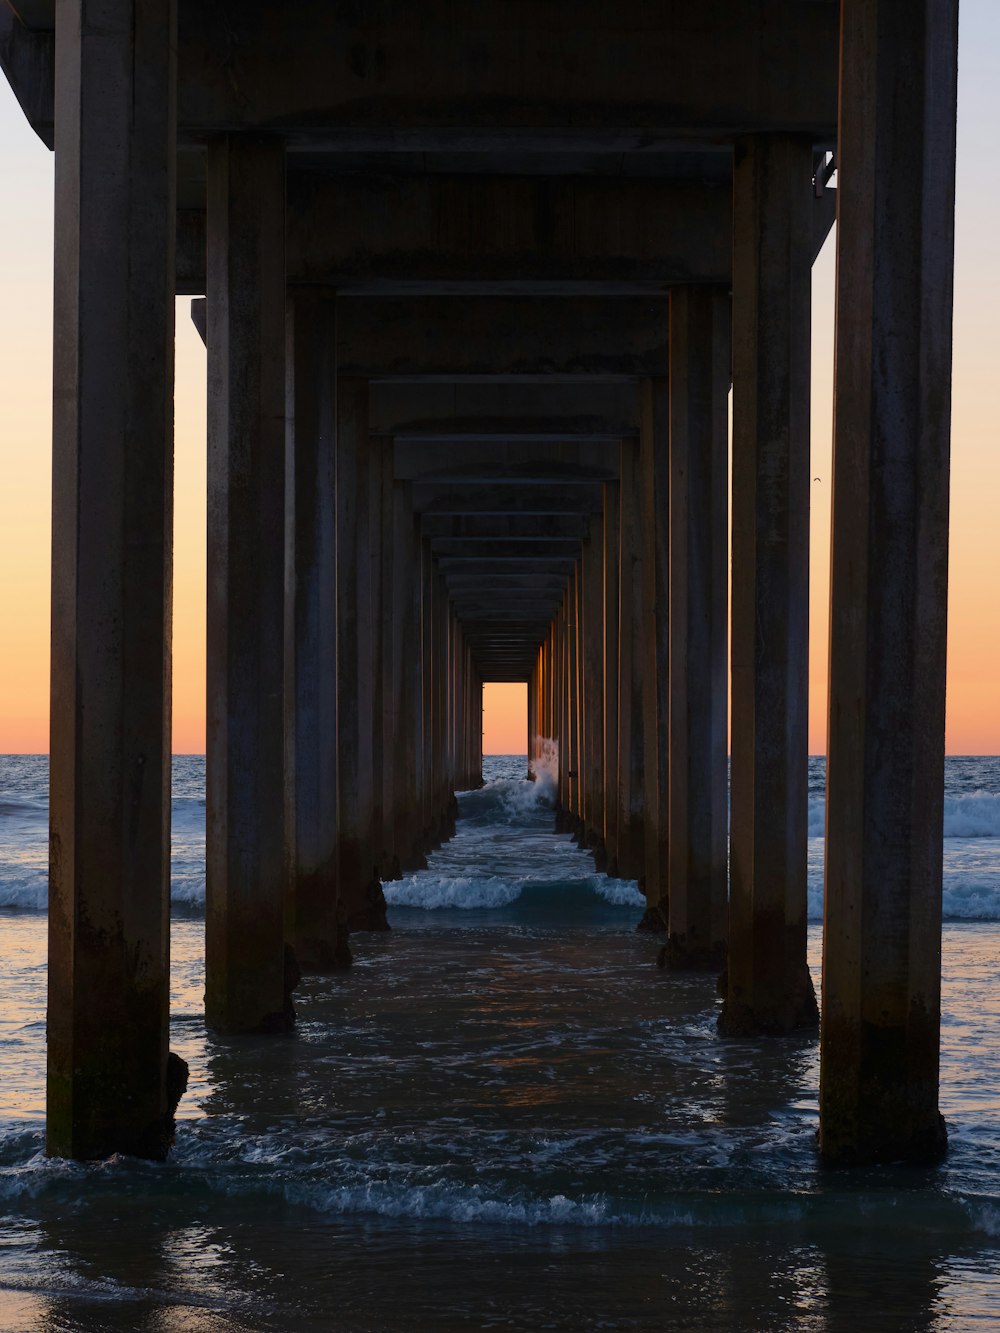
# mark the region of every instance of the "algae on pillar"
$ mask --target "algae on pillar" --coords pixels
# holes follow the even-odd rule
[[[841,95],[830,696],[819,1146],[823,1158],[833,1163],[937,1160],[946,1149],[946,1131],[938,1109],[945,684],[958,2],[953,0],[916,0],[911,4],[843,0]]]

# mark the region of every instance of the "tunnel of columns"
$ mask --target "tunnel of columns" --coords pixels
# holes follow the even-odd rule
[[[54,1155],[162,1154],[179,1079],[167,1045],[173,334],[176,294],[189,296],[208,355],[207,1023],[220,1034],[288,1030],[298,974],[347,968],[353,932],[387,928],[381,881],[418,866],[454,830],[455,791],[480,784],[482,683],[527,681],[529,758],[558,755],[558,818],[610,873],[640,880],[664,968],[718,970],[728,1039],[816,1028],[820,1014],[806,962],[807,703],[811,265],[837,216],[838,300],[820,1151],[832,1163],[940,1156],[946,1139],[938,1108],[939,951],[957,0],[698,0],[401,6],[74,0],[8,1],[0,6],[0,59],[27,117],[56,153],[54,497],[48,1145]],[[727,692],[731,690],[731,797],[727,788]]]

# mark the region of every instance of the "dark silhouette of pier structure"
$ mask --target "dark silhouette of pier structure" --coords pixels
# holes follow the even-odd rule
[[[480,782],[482,682],[528,681],[528,746],[557,743],[559,816],[610,870],[641,879],[667,968],[725,968],[721,1028],[734,1038],[814,1027],[818,1009],[806,965],[807,678],[811,264],[838,216],[835,438],[820,1153],[833,1163],[936,1158],[946,1145],[937,1105],[957,0],[531,0],[351,4],[343,0],[0,0],[0,62],[30,122],[55,153],[54,451],[48,1148],[55,1155],[165,1152],[170,1117],[167,1037],[173,345],[175,294],[188,294],[208,347],[207,1024],[223,1034],[287,1029],[296,974],[346,966],[349,932],[386,926],[380,880],[417,865],[452,829],[455,790]],[[727,672],[732,692],[731,824],[727,833]],[[727,502],[732,495],[731,631],[727,615]]]

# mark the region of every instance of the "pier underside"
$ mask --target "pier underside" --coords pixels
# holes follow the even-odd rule
[[[383,883],[422,863],[454,831],[455,793],[482,783],[482,683],[527,681],[529,761],[558,756],[558,818],[608,871],[640,881],[665,968],[721,973],[721,1032],[732,1039],[815,1030],[820,1015],[806,962],[807,702],[811,267],[837,216],[838,290],[827,856],[820,1149],[830,1163],[936,1159],[946,1143],[938,1106],[942,796],[957,0],[697,0],[401,6],[177,0],[60,0],[0,0],[0,62],[30,122],[56,153],[54,503],[48,1151],[78,1158],[164,1152],[178,1075],[167,1048],[173,322],[175,295],[188,295],[208,354],[207,1023],[221,1035],[289,1031],[299,974],[349,968],[352,932],[388,929]],[[731,767],[727,783],[727,687],[732,692]]]

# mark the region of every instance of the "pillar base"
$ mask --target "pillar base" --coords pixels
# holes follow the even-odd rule
[[[636,931],[660,934],[666,933],[667,928],[665,917],[661,908],[657,905],[648,905],[636,928]]]
[[[722,943],[706,946],[694,946],[687,944],[684,938],[676,933],[668,936],[668,940],[661,948],[657,957],[657,967],[670,971],[715,972],[725,967],[727,952],[726,944]]]
[[[882,1025],[834,1015],[823,1024],[824,1058],[821,1073],[820,1126],[818,1141],[821,1160],[834,1167],[898,1162],[929,1166],[941,1161],[947,1150],[947,1129],[938,1108],[938,1029],[934,1017],[913,1006],[907,1025]]]
[[[380,879],[373,878],[365,888],[361,900],[349,911],[347,923],[349,931],[385,932],[391,929],[387,916],[387,906]]]
[[[352,965],[353,959],[348,942],[348,931],[346,921],[338,921],[337,931],[333,940],[324,939],[312,942],[307,950],[300,947],[301,965],[304,972],[314,975],[324,975],[346,970]]]
[[[877,1128],[862,1126],[858,1133],[840,1137],[826,1129],[817,1133],[820,1160],[823,1165],[830,1168],[899,1164],[919,1167],[938,1165],[947,1156],[948,1138],[946,1123],[938,1111],[929,1122],[894,1128],[891,1136],[882,1137]]]
[[[189,1070],[187,1063],[173,1051],[167,1055],[165,1082],[167,1109],[163,1116],[150,1126],[135,1139],[107,1152],[107,1157],[118,1153],[152,1161],[165,1161],[175,1140],[175,1113],[180,1100],[187,1090]]]
[[[717,1025],[720,1035],[734,1037],[763,1036],[777,1036],[819,1030],[819,1011],[812,979],[807,966],[803,965],[796,975],[788,979],[784,993],[767,1006],[756,1005],[739,995],[733,995],[729,989],[726,973],[720,979],[719,988],[724,997],[724,1003]]]
[[[284,1000],[282,1009],[264,1017],[256,1030],[257,1034],[283,1034],[294,1030],[296,1019],[296,1012],[291,996],[301,980],[302,974],[295,953],[287,943],[284,948],[284,969],[283,980]]]

